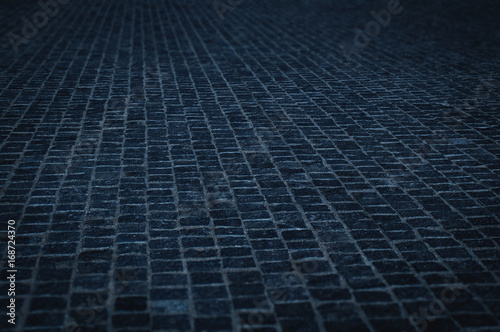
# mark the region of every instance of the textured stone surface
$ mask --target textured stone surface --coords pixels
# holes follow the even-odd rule
[[[388,9],[388,1],[219,1],[214,8],[212,1],[70,1],[44,16],[38,3],[7,1],[0,3],[0,106],[0,214],[2,226],[10,219],[17,220],[17,327],[19,331],[187,331],[191,330],[280,331],[500,331],[500,140],[499,11],[498,2],[402,1],[397,14],[377,30],[370,12]],[[12,328],[6,323],[7,282],[2,276],[2,330]],[[6,270],[6,228],[1,230],[2,272]],[[366,26],[375,34],[368,42],[355,34]],[[31,37],[18,44],[9,33]],[[34,18],[40,27],[29,31]]]

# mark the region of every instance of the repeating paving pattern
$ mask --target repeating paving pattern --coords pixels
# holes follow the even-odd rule
[[[0,218],[17,222],[16,326],[9,325],[2,310],[1,330],[36,331],[452,331],[500,331],[500,148],[499,3],[484,0],[466,4],[443,1],[359,1],[295,0],[137,1],[43,0],[39,2],[1,2],[0,125]],[[0,301],[7,304],[6,280],[2,274]],[[2,230],[2,258],[6,257],[6,236]]]

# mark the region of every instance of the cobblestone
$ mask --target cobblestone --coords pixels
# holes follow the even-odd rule
[[[401,10],[362,48],[354,38],[383,8],[395,8],[393,1],[262,0],[138,1],[43,0],[0,3],[0,106],[0,217],[17,224],[16,326],[10,325],[2,313],[1,330],[45,331],[500,331],[500,148],[499,3],[487,0],[459,4],[450,0],[400,1]],[[2,271],[6,271],[7,238],[2,230]],[[8,303],[7,292],[1,291],[0,303]]]

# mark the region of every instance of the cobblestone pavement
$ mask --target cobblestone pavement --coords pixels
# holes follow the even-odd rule
[[[44,0],[40,1],[3,1],[0,5],[0,108],[0,214],[2,230],[1,330],[34,331],[198,331],[500,331],[500,132],[499,97],[500,5],[498,1],[427,1],[227,0],[206,1],[156,0],[134,1]],[[15,325],[9,324],[8,266],[7,221],[15,220]]]

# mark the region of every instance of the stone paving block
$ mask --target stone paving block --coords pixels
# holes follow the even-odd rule
[[[136,1],[41,0],[20,2],[5,1],[0,4],[0,108],[0,219],[16,221],[16,326],[9,323],[2,311],[1,331],[415,331],[500,331],[500,179],[498,3],[488,0],[470,3],[447,0],[404,1],[264,0]],[[7,232],[1,232],[2,272],[7,270]],[[10,297],[2,290],[0,302],[7,303]],[[0,284],[8,289],[5,271]]]

